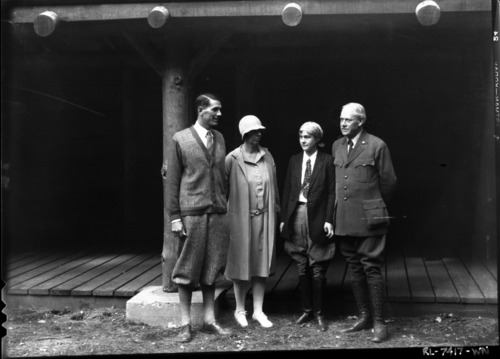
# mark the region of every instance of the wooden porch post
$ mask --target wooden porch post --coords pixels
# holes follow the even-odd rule
[[[179,42],[170,44],[167,48],[172,50],[165,53],[164,65],[164,71],[162,79],[163,123],[163,159],[162,172],[164,195],[165,200],[169,189],[166,180],[166,170],[168,172],[167,153],[172,136],[178,131],[190,126],[189,115],[188,66],[187,49],[185,44]],[[171,221],[166,209],[164,200],[164,239],[162,255],[162,269],[163,291],[168,292],[173,292],[178,289],[171,279],[171,275],[177,258],[177,253],[178,239],[171,233]]]

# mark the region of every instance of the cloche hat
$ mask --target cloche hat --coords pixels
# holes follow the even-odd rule
[[[261,121],[255,116],[253,115],[247,115],[242,118],[239,123],[239,130],[243,140],[244,135],[249,132],[255,130],[263,130],[267,129],[262,125]]]

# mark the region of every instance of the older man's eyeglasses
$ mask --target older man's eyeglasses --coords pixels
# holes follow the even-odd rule
[[[341,116],[340,120],[341,124],[343,122],[345,122],[349,124],[356,120],[357,119],[346,118],[342,118]]]

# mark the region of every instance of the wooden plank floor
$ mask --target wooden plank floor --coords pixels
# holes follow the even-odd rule
[[[17,253],[5,259],[6,271],[3,275],[7,282],[6,293],[15,296],[44,296],[105,297],[128,298],[133,296],[146,286],[162,284],[160,253],[144,253],[92,252],[73,253]],[[497,290],[496,265],[458,254],[441,253],[435,248],[402,248],[392,244],[387,253],[384,268],[387,285],[387,298],[389,302],[424,303],[450,303],[497,304],[498,296]],[[284,252],[277,257],[276,273],[268,279],[266,299],[298,301],[298,280],[296,266]],[[350,278],[343,258],[338,251],[330,265],[327,274],[327,298],[347,300],[353,300],[350,284]]]

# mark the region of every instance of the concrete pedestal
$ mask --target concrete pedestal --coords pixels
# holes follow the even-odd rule
[[[180,308],[178,293],[167,293],[162,291],[162,286],[150,286],[146,288],[126,302],[126,320],[130,322],[165,328],[174,328],[179,327],[181,323]],[[201,290],[193,291],[191,309],[192,326],[197,326],[203,324],[203,300]],[[223,304],[225,294],[231,287],[231,282],[223,282],[216,285],[215,300],[215,313],[216,319]]]

